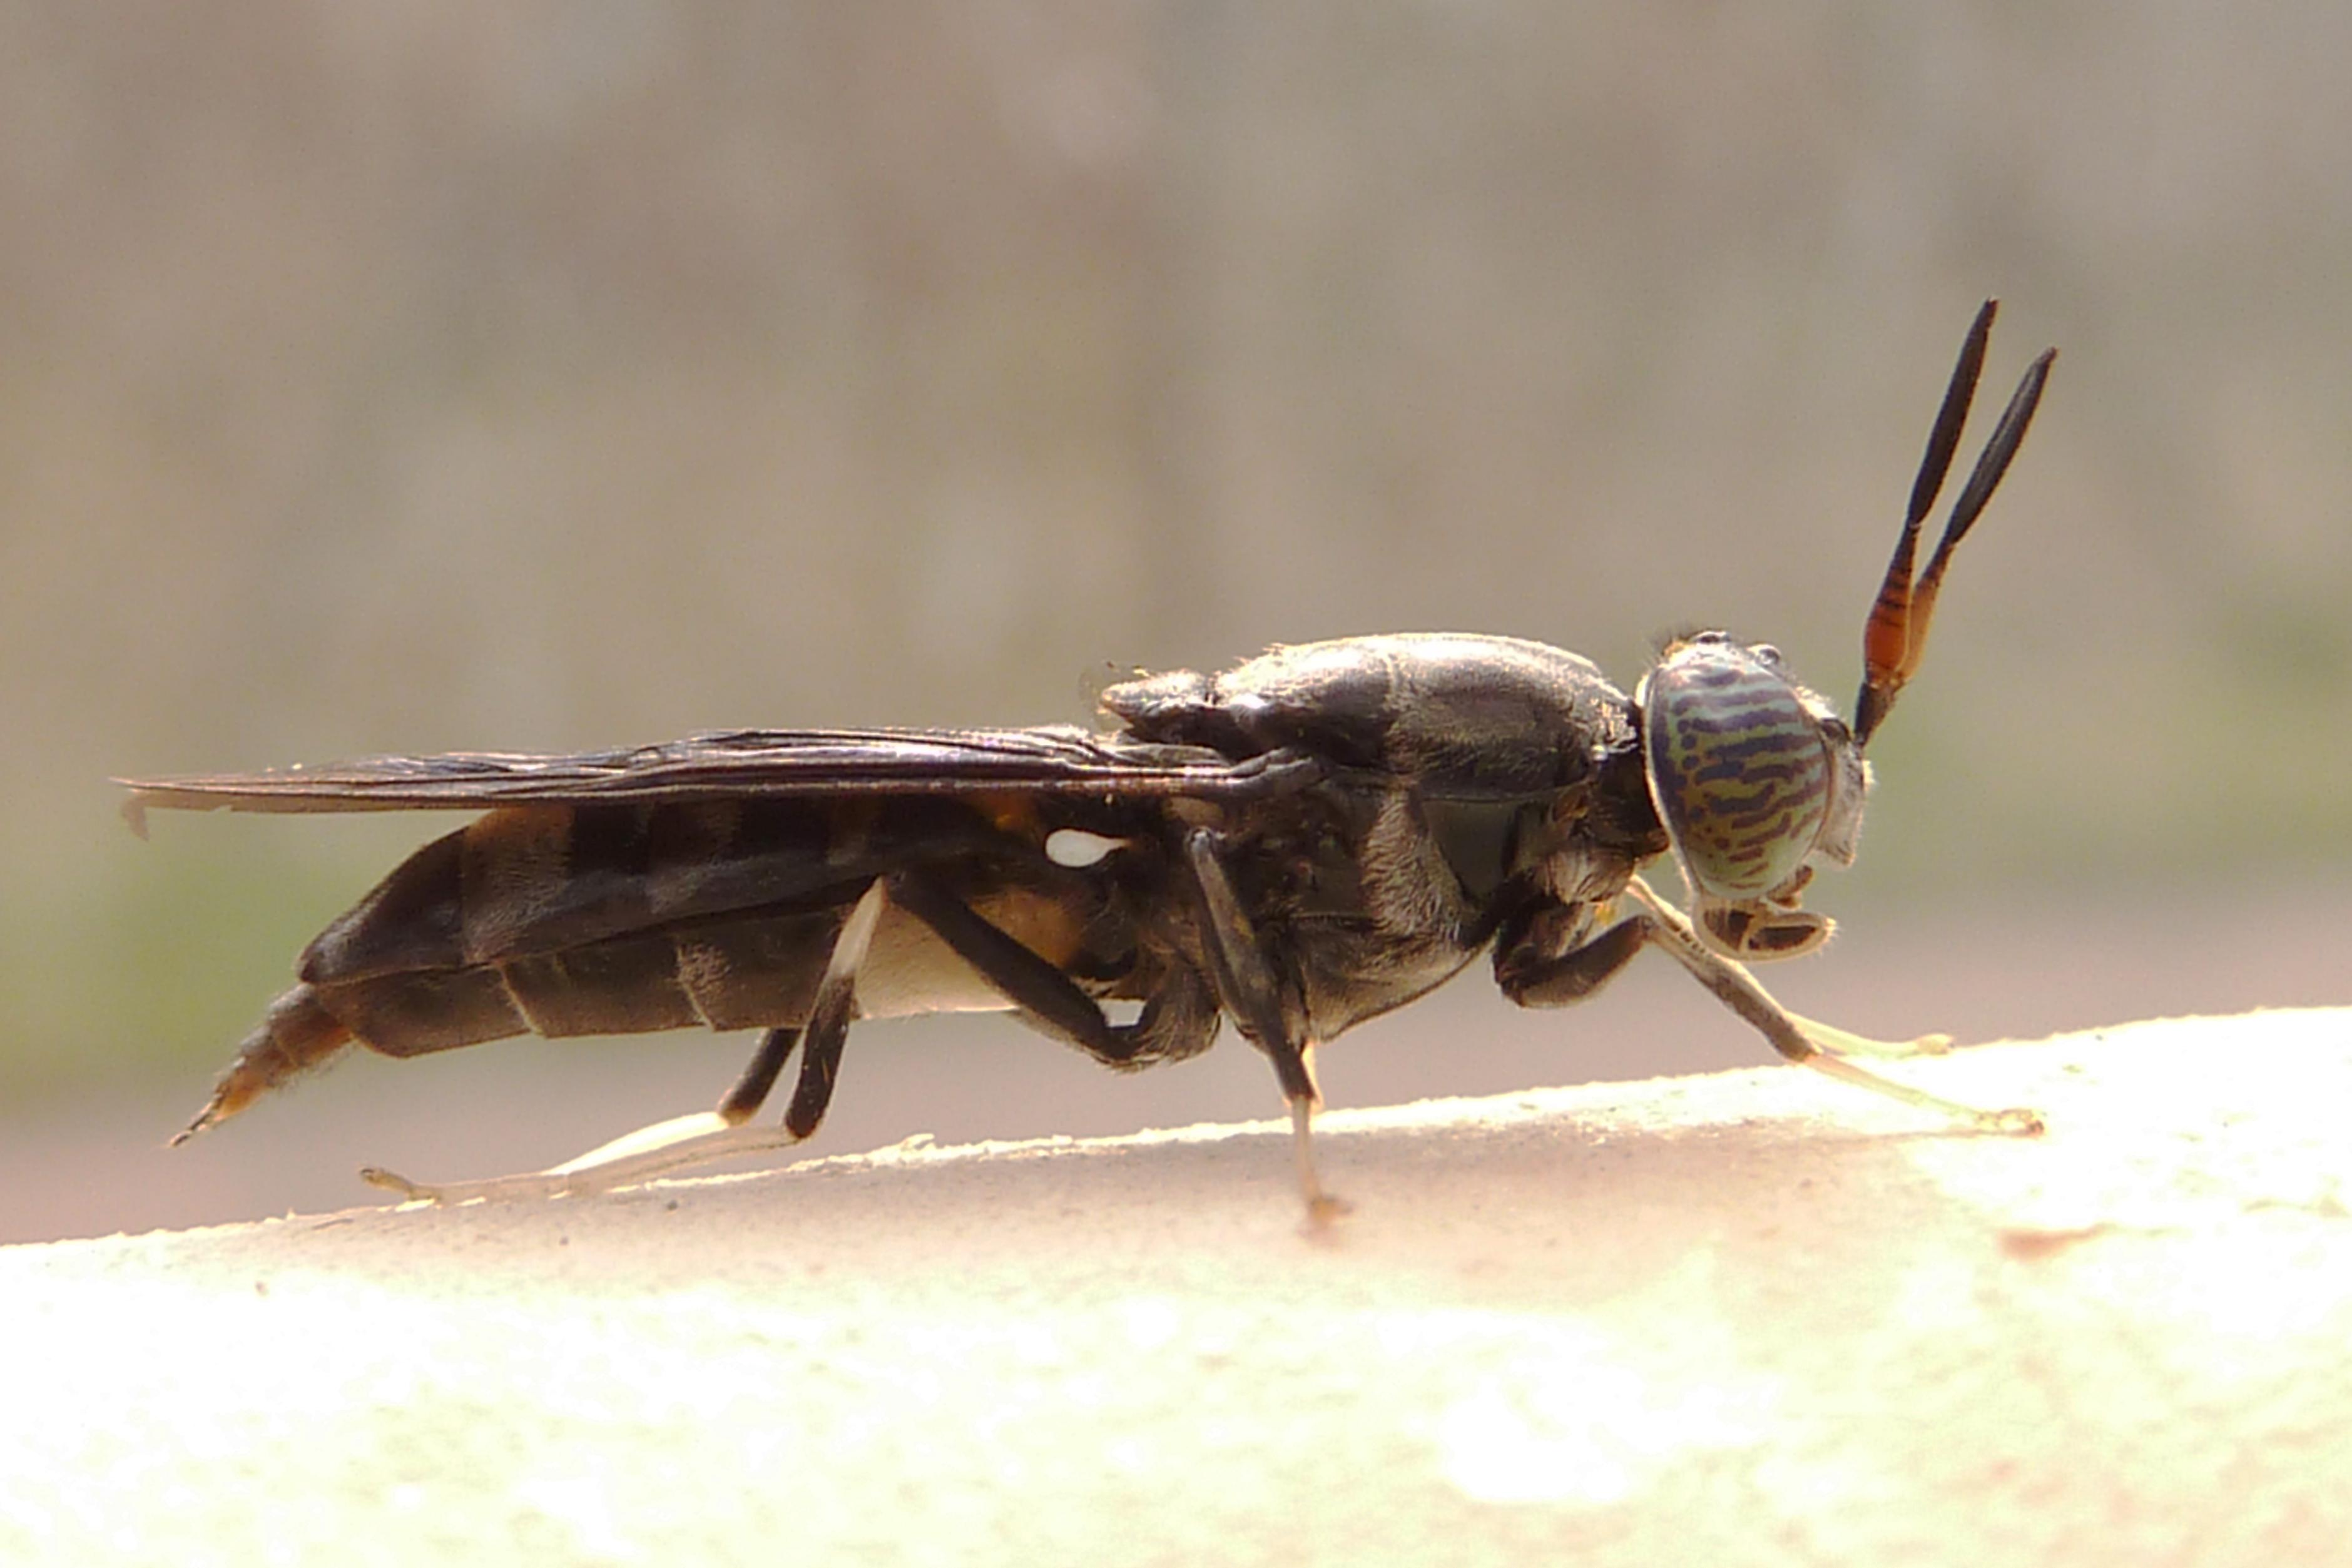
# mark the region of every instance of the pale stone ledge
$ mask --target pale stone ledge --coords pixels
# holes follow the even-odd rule
[[[1333,1113],[1319,1124],[1326,1173],[1357,1212],[1328,1236],[1301,1234],[1285,1130],[1269,1123],[1101,1140],[901,1150],[575,1201],[348,1214],[0,1250],[0,1559],[82,1563],[305,1561],[789,1562],[2316,1562],[2352,1553],[2352,1011],[2299,1011],[2137,1025],[1886,1068],[1953,1098],[2044,1110],[2042,1140],[1971,1135],[1790,1068]]]

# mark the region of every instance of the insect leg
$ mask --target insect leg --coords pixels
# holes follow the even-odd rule
[[[1233,886],[1220,852],[1222,838],[1209,828],[1196,828],[1185,837],[1185,852],[1204,915],[1204,950],[1213,982],[1223,1005],[1272,1062],[1291,1112],[1297,1166],[1310,1222],[1321,1223],[1347,1211],[1348,1204],[1323,1189],[1314,1161],[1310,1133],[1312,1111],[1321,1101],[1313,1073],[1312,1043],[1293,1037],[1277,984],[1255,931]]]
[[[1582,941],[1574,941],[1580,910],[1557,903],[1537,910],[1531,918],[1505,927],[1493,959],[1498,987],[1517,1005],[1532,1007],[1570,1005],[1597,992],[1643,950],[1649,938],[1644,918],[1638,916],[1622,921]],[[1563,941],[1575,942],[1564,951],[1556,951]]]
[[[730,1126],[741,1124],[754,1115],[764,1101],[801,1037],[801,1030],[791,1026],[769,1029],[738,1080],[718,1105],[715,1113]]]
[[[1954,1042],[1950,1034],[1931,1033],[1906,1040],[1891,1041],[1858,1035],[1804,1016],[1792,1013],[1789,1015],[1809,1038],[1827,1050],[1843,1056],[1862,1055],[1893,1058],[1945,1054]]]
[[[537,1198],[602,1192],[640,1183],[657,1175],[742,1155],[789,1147],[804,1140],[821,1120],[830,1098],[849,1023],[855,1012],[855,980],[887,899],[878,879],[869,885],[843,924],[801,1035],[804,1046],[801,1078],[782,1126],[730,1125],[720,1110],[698,1113],[646,1127],[543,1173],[436,1185],[417,1183],[379,1167],[362,1169],[362,1179],[410,1199],[448,1204],[480,1198]],[[774,1034],[762,1046],[729,1103],[767,1068]],[[786,1046],[765,1076],[781,1070]]]
[[[1771,999],[1745,966],[1707,948],[1682,913],[1636,877],[1630,879],[1626,891],[1644,908],[1650,940],[1668,952],[1729,1008],[1759,1030],[1784,1058],[1831,1076],[1985,1131],[2036,1135],[2043,1130],[2042,1118],[2029,1109],[1987,1110],[1949,1100],[1873,1074],[1825,1047],[1826,1043],[1808,1037],[1806,1022]],[[1824,1030],[1830,1037],[1853,1040],[1842,1031]]]
[[[1140,1018],[1129,1025],[1111,1024],[1099,1005],[1058,968],[988,921],[928,875],[908,869],[888,879],[888,893],[892,905],[918,918],[1008,1001],[1029,1025],[1115,1068],[1135,1068],[1159,1059],[1193,1055],[1207,1045],[1217,1026],[1216,1003],[1191,975],[1168,984],[1147,1002]]]
[[[802,1062],[798,1083],[782,1121],[797,1142],[814,1133],[829,1106],[856,1003],[856,978],[888,898],[885,882],[878,879],[869,886],[845,921],[814,994],[802,1036]]]

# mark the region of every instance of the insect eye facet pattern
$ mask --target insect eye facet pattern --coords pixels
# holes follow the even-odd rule
[[[1652,795],[1673,837],[1679,863],[1693,888],[1721,898],[1762,898],[1787,884],[1814,850],[1846,784],[1840,776],[1846,756],[1860,760],[1848,742],[1832,741],[1818,698],[1790,681],[1751,649],[1717,636],[1705,636],[1670,648],[1641,689],[1646,764]]]
[[[551,1037],[702,1027],[762,1031],[749,1065],[712,1111],[646,1129],[548,1173],[432,1185],[376,1170],[363,1175],[408,1197],[446,1202],[600,1191],[809,1137],[829,1108],[853,1021],[942,1011],[1001,1010],[1121,1071],[1200,1054],[1229,1021],[1268,1058],[1291,1114],[1297,1172],[1311,1221],[1339,1214],[1313,1160],[1314,1051],[1358,1023],[1408,1004],[1486,955],[1500,990],[1521,1006],[1559,1006],[1588,997],[1646,947],[1664,952],[1791,1060],[1976,1127],[2038,1131],[2031,1110],[1977,1110],[1864,1070],[1847,1054],[1937,1048],[1944,1037],[1870,1042],[1780,1008],[1744,965],[1817,949],[1832,923],[1801,903],[1818,865],[1853,863],[1871,775],[1862,752],[1917,668],[1949,558],[1998,488],[2032,421],[2056,351],[2032,362],[1959,494],[1927,566],[1914,573],[1919,536],[1957,452],[1996,310],[1979,311],[1945,392],[1893,556],[1865,625],[1863,680],[1852,726],[1783,671],[1778,649],[1709,631],[1671,643],[1629,698],[1587,659],[1538,642],[1475,634],[1382,634],[1278,647],[1223,672],[1141,675],[1102,694],[1116,728],[746,730],[621,751],[550,756],[464,753],[125,783],[134,828],[150,807],[285,812],[464,809],[479,815],[415,852],[315,940],[179,1142],[227,1120],[278,1086],[358,1045],[404,1058],[532,1032]],[[1671,854],[1696,921],[1646,882],[1643,868]],[[796,1080],[779,1124],[751,1121],[797,1053]]]

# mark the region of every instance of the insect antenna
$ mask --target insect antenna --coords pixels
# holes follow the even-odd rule
[[[1984,360],[1999,301],[1988,300],[1972,323],[1943,398],[1912,490],[1902,531],[1865,626],[1864,678],[1855,708],[1854,733],[1857,745],[1866,745],[1922,659],[1937,595],[1951,555],[1982,511],[2004,476],[2032,419],[2057,351],[2048,348],[2030,364],[1954,504],[1952,514],[1924,571],[1914,580],[1913,570],[1920,528],[1940,492],[1960,439]]]

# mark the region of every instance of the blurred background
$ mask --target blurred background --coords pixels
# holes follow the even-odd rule
[[[446,820],[160,816],[143,846],[120,822],[107,775],[234,769],[392,751],[588,748],[730,725],[1072,721],[1129,668],[1223,665],[1275,641],[1418,627],[1511,632],[1583,651],[1631,686],[1662,632],[1704,623],[1779,641],[1805,677],[1849,702],[1865,612],[1951,357],[1978,300],[2001,295],[1988,401],[2047,342],[2063,350],[2038,428],[1954,574],[1927,668],[1883,739],[1865,857],[1812,900],[1848,922],[1832,952],[1769,977],[1790,1005],[1869,1032],[2025,1036],[2168,1012],[2352,1000],[2352,10],[2320,0],[2242,10],[2109,0],[1935,6],[1177,1],[187,7],[155,2],[0,11],[0,1239],[102,1232],[363,1202],[363,1158],[436,1177],[527,1167],[717,1098],[750,1040],[516,1043],[402,1064],[364,1057],[169,1156],[162,1152],[312,932]],[[1276,1110],[1267,1069],[1244,1047],[1131,1080],[986,1017],[866,1028],[819,1151],[941,1138],[1092,1132]],[[1324,1053],[1335,1105],[1765,1060],[1763,1044],[1656,960],[1575,1012],[1517,1015],[1479,973]]]

